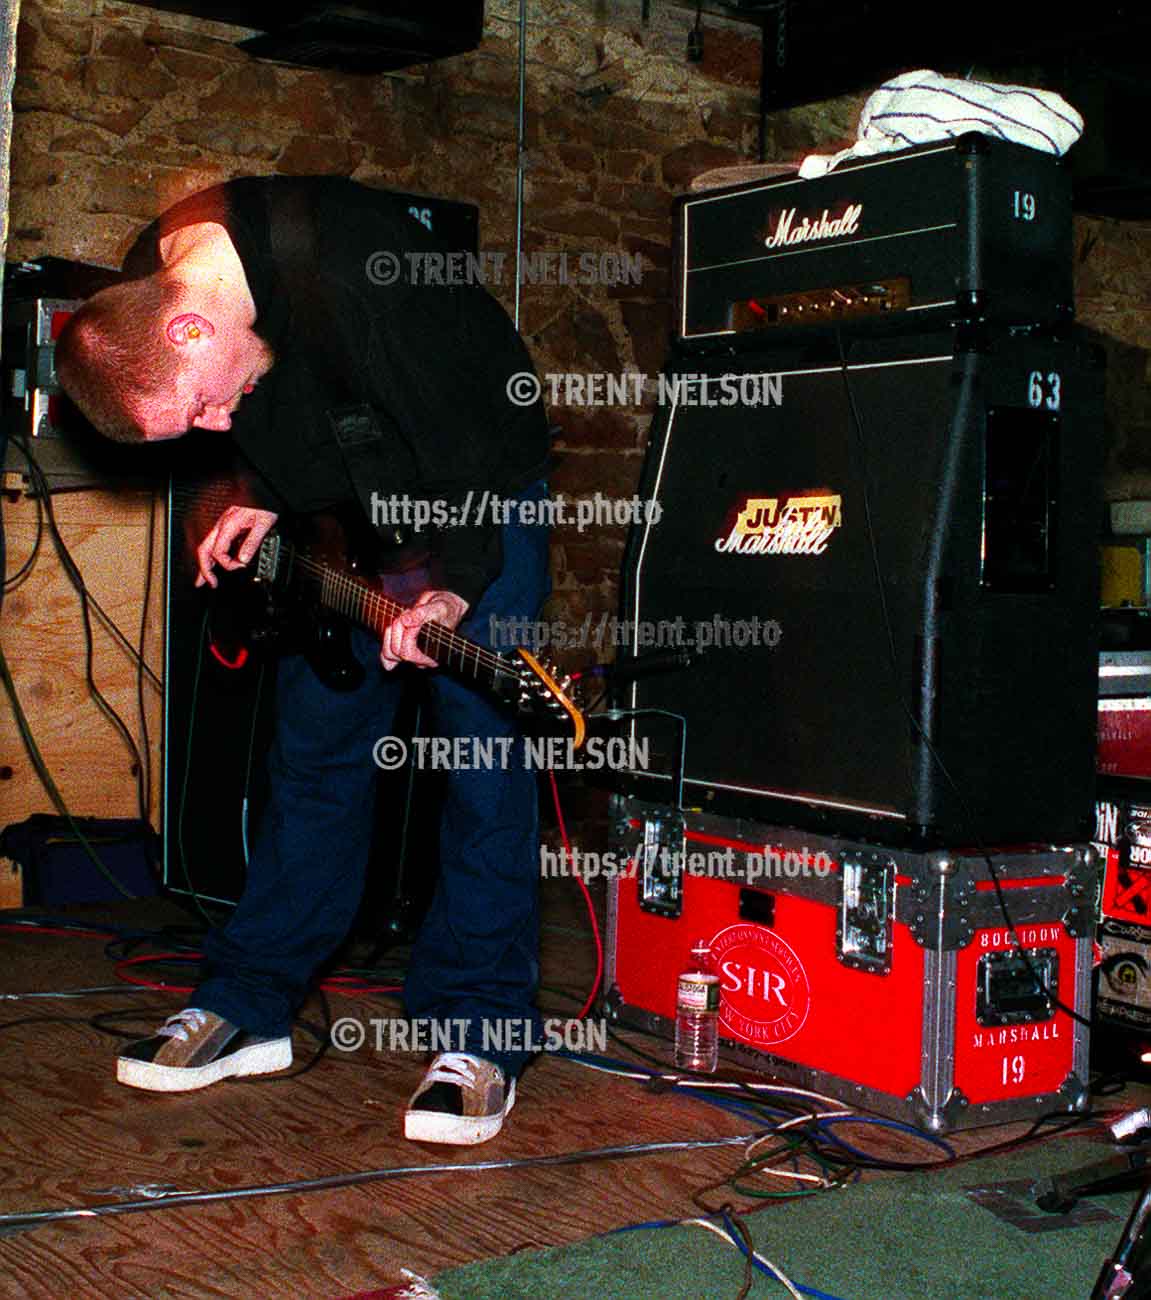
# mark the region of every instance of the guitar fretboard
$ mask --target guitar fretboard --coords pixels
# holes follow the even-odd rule
[[[408,607],[377,590],[365,579],[341,571],[297,550],[281,539],[281,563],[288,562],[296,579],[322,605],[380,633]],[[417,639],[418,647],[438,664],[489,686],[494,685],[498,676],[509,672],[507,664],[497,653],[432,620],[421,627]]]

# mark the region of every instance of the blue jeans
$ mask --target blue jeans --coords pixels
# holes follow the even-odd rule
[[[205,977],[191,1002],[256,1034],[285,1036],[317,970],[345,939],[360,903],[371,843],[377,770],[371,753],[376,740],[391,733],[404,673],[424,671],[405,667],[386,674],[379,663],[379,637],[358,628],[352,633],[355,652],[368,669],[363,685],[353,692],[334,692],[320,683],[302,656],[285,656],[278,669],[276,734],[270,754],[270,797],[253,844],[244,894],[228,923],[205,939]],[[524,768],[515,720],[507,711],[442,671],[430,670],[429,736],[516,737],[507,766],[449,772],[440,833],[440,877],[431,907],[415,944],[403,995],[408,1016],[468,1022],[465,1049],[494,1061],[515,1077],[529,1058],[527,1051],[496,1049],[541,1038],[542,1027],[534,1003],[538,979],[538,818],[536,773]],[[458,628],[474,641],[490,646],[490,618],[535,618],[548,592],[547,529],[512,521],[503,526],[503,569]],[[511,1040],[494,1029],[485,1041],[483,1023],[498,1020],[531,1027]],[[542,483],[521,494],[523,499],[540,499],[547,490]]]

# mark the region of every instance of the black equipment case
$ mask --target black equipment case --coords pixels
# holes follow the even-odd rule
[[[677,201],[679,265],[676,343],[689,351],[761,348],[812,326],[849,322],[867,327],[897,321],[905,328],[927,330],[954,319],[1049,323],[1069,320],[1073,314],[1071,193],[1068,172],[1059,158],[984,135],[970,135],[845,163],[823,177],[804,180],[795,175],[684,197]]]

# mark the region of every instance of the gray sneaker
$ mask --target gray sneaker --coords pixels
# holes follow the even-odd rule
[[[405,1112],[404,1134],[410,1140],[461,1145],[474,1145],[495,1137],[515,1101],[515,1081],[505,1082],[504,1072],[493,1062],[465,1053],[444,1053],[435,1057],[425,1074],[423,1081],[412,1097]]]
[[[291,1037],[269,1038],[250,1034],[211,1012],[196,1008],[187,1008],[167,1019],[162,1027],[151,1037],[128,1044],[118,1056],[117,1078],[120,1083],[149,1091],[176,1092],[202,1088],[228,1077],[269,1073],[288,1068],[292,1062]]]

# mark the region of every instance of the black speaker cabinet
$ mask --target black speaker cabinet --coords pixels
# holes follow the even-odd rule
[[[223,599],[212,600],[195,586],[194,549],[227,504],[242,499],[231,442],[194,430],[178,442],[164,444],[171,459],[165,707],[164,882],[169,889],[215,902],[235,903],[243,889],[250,842],[265,801],[265,760],[274,725],[275,655],[254,648],[244,626],[245,602],[242,583],[227,583]],[[382,774],[378,783],[377,830],[363,914],[365,928],[370,927],[369,913],[385,917],[393,933],[411,927],[429,904],[438,871],[439,802],[443,787],[436,774],[404,771]],[[451,249],[477,252],[479,208],[448,199],[389,190],[391,199]],[[419,700],[413,697],[397,716],[397,735],[412,734],[419,725]]]
[[[1087,839],[1091,828],[1097,672],[1097,484],[1102,434],[1102,374],[1092,349],[1083,344],[1020,334],[946,330],[914,337],[834,341],[729,361],[687,361],[653,428],[641,493],[662,507],[660,520],[636,526],[629,541],[621,599],[634,654],[694,640],[698,655],[689,669],[645,675],[621,692],[621,707],[669,709],[686,720],[685,805],[791,825],[839,829],[881,842],[985,844]],[[648,796],[672,802],[674,723],[642,716],[629,724],[654,744],[648,769],[624,783]]]
[[[252,589],[243,574],[221,574],[217,593],[195,587],[194,547],[236,495],[229,442],[195,431],[175,447],[169,506],[167,635],[166,649],[163,880],[169,891],[217,904],[237,903],[245,883],[250,846],[267,799],[266,759],[275,724],[275,688],[278,654],[295,648],[291,640],[264,648],[251,638]],[[442,773],[412,771],[410,766],[378,775],[373,846],[357,930],[368,938],[409,938],[430,903],[438,873]],[[401,738],[418,734],[422,702],[417,678],[397,714],[394,730]]]

